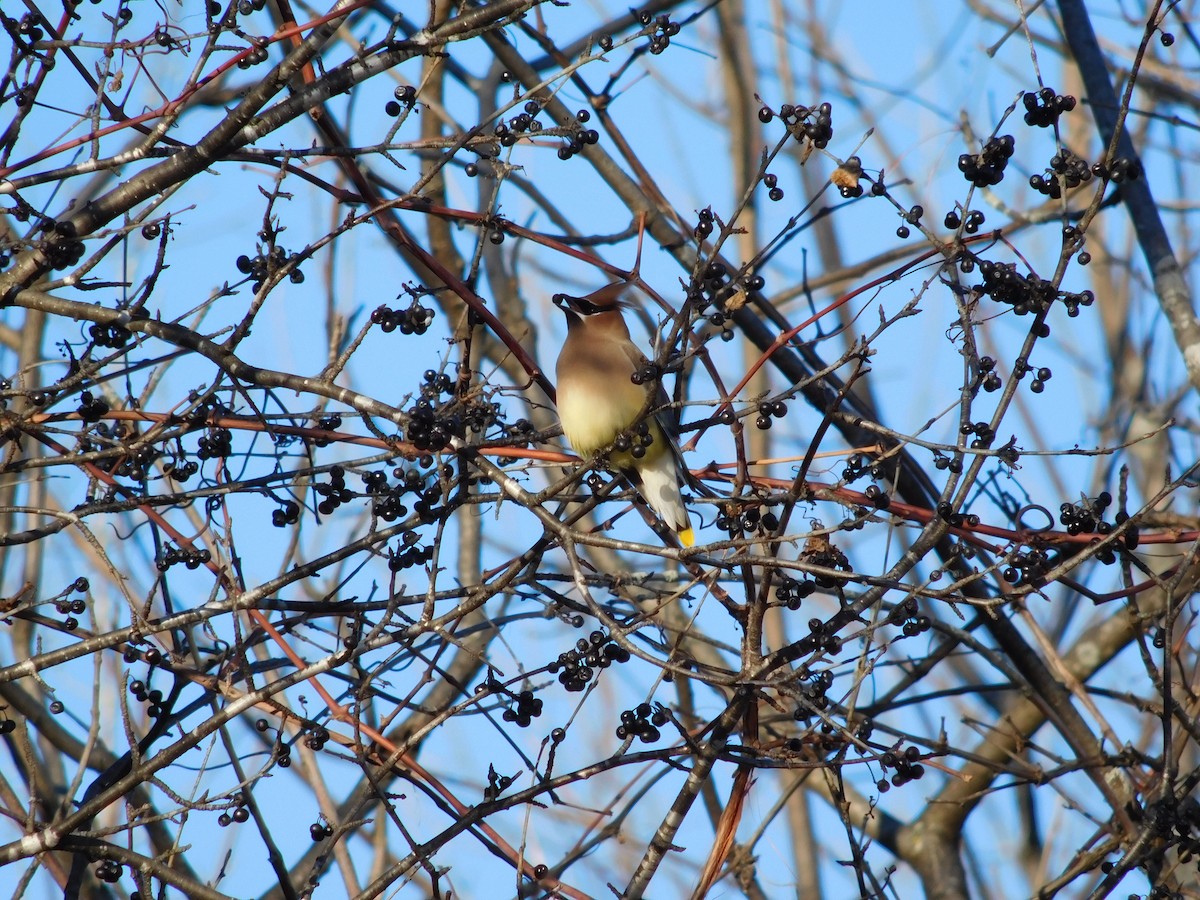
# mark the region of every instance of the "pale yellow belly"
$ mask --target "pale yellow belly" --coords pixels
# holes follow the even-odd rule
[[[619,383],[610,384],[612,390],[600,391],[588,386],[559,382],[559,413],[565,435],[572,448],[581,455],[590,455],[611,444],[620,433],[629,429],[646,406],[647,398],[646,390],[627,382],[628,391]]]

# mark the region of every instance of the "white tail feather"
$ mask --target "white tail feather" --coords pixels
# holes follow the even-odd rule
[[[647,502],[672,529],[678,532],[690,531],[690,522],[681,495],[675,458],[672,453],[662,453],[651,461],[639,461],[637,473],[641,481],[640,490]]]

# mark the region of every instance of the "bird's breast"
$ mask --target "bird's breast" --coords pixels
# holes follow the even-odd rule
[[[633,372],[632,364],[618,348],[616,353],[605,353],[603,347],[572,348],[569,341],[560,358],[558,368],[558,409],[565,436],[574,450],[581,455],[591,455],[612,443],[618,435],[632,426],[646,407],[649,396],[648,385],[636,385],[629,379]]]

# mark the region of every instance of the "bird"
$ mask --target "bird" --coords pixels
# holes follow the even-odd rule
[[[556,293],[552,302],[566,314],[568,332],[557,359],[557,408],[564,435],[577,454],[587,459],[612,446],[608,462],[629,480],[654,511],[674,531],[684,548],[694,545],[694,534],[680,491],[681,454],[674,438],[673,423],[663,413],[651,414],[652,409],[666,402],[666,397],[647,358],[634,343],[622,314],[619,297],[628,285],[617,281],[580,298]]]

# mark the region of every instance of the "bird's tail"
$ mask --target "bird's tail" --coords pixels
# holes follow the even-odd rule
[[[686,509],[682,499],[675,457],[670,453],[659,453],[652,459],[642,460],[636,471],[637,487],[648,503],[677,534],[682,545],[687,548],[694,544],[694,535]]]

